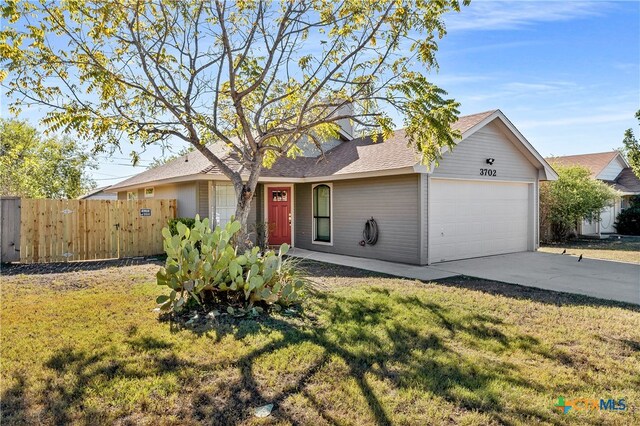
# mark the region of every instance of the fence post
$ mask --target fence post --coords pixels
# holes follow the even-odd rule
[[[0,263],[6,263],[15,262],[20,260],[20,233],[21,211],[21,201],[19,197],[0,197]]]

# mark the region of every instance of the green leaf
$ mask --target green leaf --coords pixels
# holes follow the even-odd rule
[[[256,276],[251,277],[249,284],[249,290],[253,290],[258,289],[264,284],[264,280],[263,279],[260,275],[256,275]]]
[[[279,256],[283,256],[284,255],[288,252],[290,247],[289,246],[287,243],[285,243],[281,245],[279,249]]]
[[[156,298],[156,302],[158,305],[163,304],[168,301],[170,300],[169,296],[165,295],[161,295]]]
[[[229,264],[229,272],[232,279],[235,279],[237,275],[241,273],[242,272],[242,268],[241,267],[236,260],[232,260]]]
[[[164,227],[162,230],[162,234],[164,238],[170,240],[172,236],[170,231],[168,227]]]
[[[241,228],[241,223],[238,221],[234,221],[227,225],[228,232],[231,236],[238,232]]]

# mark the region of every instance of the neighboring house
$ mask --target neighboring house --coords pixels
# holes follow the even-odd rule
[[[105,186],[103,187],[97,188],[84,195],[79,197],[79,199],[84,199],[105,200],[117,200],[117,195],[112,192],[108,192],[111,186]]]
[[[616,232],[615,227],[615,221],[619,213],[629,206],[629,199],[633,196],[640,194],[640,179],[636,176],[624,157],[619,151],[567,156],[548,158],[549,162],[566,166],[579,165],[589,169],[593,178],[605,182],[621,193],[621,197],[601,212],[600,219],[592,221],[584,220],[577,232],[583,235],[591,235]]]
[[[462,138],[452,152],[444,152],[439,164],[421,165],[419,156],[408,144],[404,130],[396,131],[388,141],[377,143],[368,138],[332,142],[323,157],[280,158],[271,169],[263,170],[251,208],[249,223],[270,223],[270,244],[288,243],[298,248],[422,265],[444,261],[523,251],[535,251],[538,247],[538,219],[539,181],[558,178],[552,168],[499,110],[459,118],[454,127],[461,132]],[[119,199],[156,198],[174,198],[178,200],[178,216],[191,216],[212,217],[215,224],[224,225],[235,212],[236,198],[228,179],[198,152],[192,152],[169,163],[147,171],[112,186],[109,190],[117,193]],[[375,218],[380,232],[376,245],[362,245],[365,221]],[[222,153],[228,165],[238,170],[239,164],[232,156]],[[217,145],[210,150],[221,150]]]

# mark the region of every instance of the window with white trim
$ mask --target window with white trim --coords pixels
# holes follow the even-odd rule
[[[234,185],[230,183],[216,182],[215,185],[215,215],[216,225],[223,227],[227,224],[235,213],[237,201]]]
[[[148,188],[145,188],[144,190],[144,194],[145,198],[153,198],[154,196],[154,188],[152,187]]]
[[[127,192],[127,200],[138,200],[138,192],[136,191],[131,191]]]
[[[332,201],[331,186],[327,184],[318,184],[313,187],[312,194],[313,226],[313,242],[330,244],[332,241],[332,231],[331,214],[332,210],[331,205]]]

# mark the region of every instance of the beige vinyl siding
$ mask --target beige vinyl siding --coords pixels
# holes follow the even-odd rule
[[[429,230],[428,222],[429,212],[429,194],[430,176],[426,174],[419,174],[419,184],[418,188],[419,200],[421,207],[419,213],[419,215],[422,219],[420,226],[421,226],[420,232],[421,240],[419,244],[421,249],[420,254],[420,264],[424,265],[428,264]]]
[[[538,171],[500,129],[495,123],[490,123],[467,138],[454,147],[452,152],[446,152],[433,173],[433,177],[470,178],[491,181],[509,180],[518,181],[537,181]],[[496,170],[497,176],[480,176],[480,170],[486,168]],[[487,158],[495,158],[493,166],[486,163]]]
[[[186,217],[193,218],[197,213],[196,182],[189,182],[172,185],[168,185],[156,187],[155,192],[155,198],[160,199],[168,199],[175,198],[177,201],[177,213],[178,217]]]
[[[418,264],[420,259],[419,180],[418,173],[412,175],[333,181],[333,225],[332,246],[312,244],[312,184],[295,184],[295,247],[313,250],[355,256]],[[379,229],[379,239],[376,245],[363,247],[359,245],[366,220],[372,217],[377,221]]]
[[[195,217],[197,211],[196,182],[186,182],[188,183],[173,184],[154,186],[154,199],[177,199],[177,217]],[[118,200],[127,200],[127,191],[122,191],[118,193]],[[138,192],[139,199],[144,199],[144,188],[132,190]]]
[[[144,199],[144,190],[142,189],[131,189],[133,190],[126,191],[122,191],[117,193],[117,199],[120,200],[128,200],[127,196],[128,192],[134,192],[138,194],[138,199]]]
[[[133,192],[137,193],[139,201],[145,198],[144,195],[144,189],[140,188],[141,189],[134,189],[127,191],[122,191],[117,193],[117,199],[120,200],[128,200],[127,196],[128,192]],[[154,198],[158,198],[157,197],[154,193]]]

